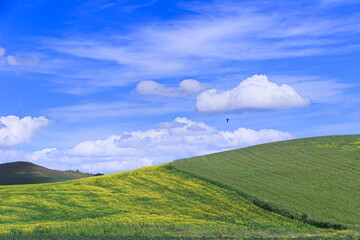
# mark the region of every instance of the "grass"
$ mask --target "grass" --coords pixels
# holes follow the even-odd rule
[[[70,180],[74,179],[73,178],[67,177],[54,177],[48,176],[42,173],[38,173],[34,172],[36,173],[23,173],[19,174],[15,173],[1,174],[0,177],[0,185],[10,185],[29,184],[48,183],[65,181]]]
[[[39,166],[35,164],[28,162],[23,162],[19,161],[10,163],[0,164],[0,185],[10,185],[29,184],[48,183],[65,181],[75,179],[83,178],[92,176],[92,175],[80,172],[60,171],[53,170]]]
[[[223,188],[180,172],[170,170],[164,165],[160,165],[117,174],[50,184],[0,186],[0,234],[29,234],[84,235],[104,235],[167,236],[234,236],[243,237],[266,236],[302,236],[307,234],[311,236],[320,234],[331,235],[338,234],[333,230],[322,230],[295,220],[292,220],[260,208],[244,198],[236,192]]]
[[[191,239],[195,238],[204,239],[225,237],[251,239],[286,238],[299,239],[357,239],[360,235],[359,175],[360,171],[360,136],[353,135],[303,139],[267,144],[194,158],[179,160],[172,163],[122,173],[55,183],[24,185],[0,186],[0,240],[21,239],[147,239]],[[305,223],[313,220],[337,222],[350,226],[349,230],[320,229]]]
[[[187,159],[174,161],[171,166],[177,169],[213,182],[217,182],[229,187],[240,191],[247,195],[253,196],[263,201],[271,202],[280,207],[300,214],[305,213],[312,219],[334,222],[345,224],[358,231],[360,231],[360,135],[351,135],[349,136],[335,136],[300,139],[266,144]]]
[[[260,237],[243,237],[239,238],[227,237],[208,237],[204,236],[200,237],[185,237],[163,236],[150,237],[144,236],[74,236],[64,235],[42,234],[35,234],[33,235],[0,235],[0,240],[192,240],[196,239],[201,240],[220,239],[233,240],[237,239],[246,240],[272,240],[289,239],[287,238]],[[295,240],[358,240],[358,236],[351,236],[313,236],[293,237],[290,239]]]

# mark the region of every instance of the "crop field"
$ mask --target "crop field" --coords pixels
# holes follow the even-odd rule
[[[346,224],[351,228],[359,230],[360,222],[360,135],[351,135],[349,136],[336,136],[311,138],[272,143],[192,158],[174,161],[171,166],[181,171],[187,172],[207,180],[220,183],[259,199],[273,203],[290,211],[307,214],[309,218],[324,221],[336,222]]]
[[[57,183],[29,185],[0,186],[0,234],[20,234],[33,233],[79,235],[111,235],[178,236],[221,236],[225,235],[238,236],[271,236],[286,235],[297,236],[305,234],[313,235],[324,234],[334,234],[336,230],[327,230],[319,229],[304,223],[286,218],[280,215],[267,211],[256,206],[233,191],[225,189],[182,173],[167,169],[165,164],[122,173]]]
[[[200,237],[268,238],[279,237],[301,239],[308,237],[312,239],[354,239],[359,237],[360,215],[359,201],[360,197],[360,136],[333,136],[286,141],[261,145],[188,159],[179,160],[172,163],[149,167],[127,172],[55,183],[24,185],[0,186],[0,239],[42,239],[72,239],[73,235],[85,240],[87,236],[109,236],[109,239],[142,239],[140,237],[172,239],[187,237]],[[291,212],[306,213],[310,219],[346,224],[349,230],[340,230],[316,228],[299,220],[288,218],[258,206],[247,196],[253,196],[263,201],[267,201]]]
[[[41,234],[36,234],[32,235],[0,235],[0,240],[234,240],[239,238],[219,237],[205,237],[207,236],[199,237],[186,237],[164,236],[149,237],[145,236],[77,236],[63,235]],[[311,236],[295,237],[291,237],[291,240],[358,240],[359,237],[353,236],[346,235],[348,236]],[[277,240],[284,239],[286,238],[256,237],[241,237],[240,240]]]

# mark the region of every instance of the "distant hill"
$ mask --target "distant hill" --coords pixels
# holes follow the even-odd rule
[[[348,135],[344,136],[329,136],[300,139],[271,143],[186,159],[174,161],[171,165],[177,169],[227,186],[264,201],[268,201],[288,210],[299,213],[305,213],[312,219],[341,223],[360,227],[360,135]]]
[[[91,174],[79,173],[81,172],[59,171],[53,170],[28,162],[17,161],[19,162],[15,162],[0,164],[0,185],[13,185],[24,184],[47,183],[58,182],[88,177],[92,176]]]

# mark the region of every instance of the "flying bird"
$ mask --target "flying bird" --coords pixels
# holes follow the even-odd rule
[[[228,118],[226,118],[227,123],[228,123],[230,119]]]

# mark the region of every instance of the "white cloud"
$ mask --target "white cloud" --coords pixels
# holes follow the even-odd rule
[[[6,57],[9,65],[17,66],[21,65],[28,66],[36,66],[38,64],[39,60],[37,57],[33,56],[27,58],[23,58],[16,56],[11,55],[7,55]]]
[[[83,142],[74,147],[73,149],[69,150],[69,154],[71,155],[90,156],[88,155],[95,156],[99,156],[132,155],[137,155],[137,151],[135,148],[127,147],[119,147],[116,143],[120,140],[121,136],[112,136],[104,140],[90,141]]]
[[[178,88],[168,88],[163,85],[158,83],[154,81],[142,81],[138,83],[136,87],[136,91],[140,94],[145,95],[155,95],[172,97],[176,97],[183,96],[198,92],[206,89],[209,86],[193,79],[186,79],[181,82],[180,83]]]
[[[279,84],[288,84],[295,88],[300,95],[309,97],[313,103],[327,103],[344,102],[346,98],[350,97],[349,95],[345,95],[343,93],[358,85],[353,83],[347,83],[338,79],[322,77],[314,75],[305,76],[301,75],[273,75],[269,77],[275,82]]]
[[[155,160],[148,158],[143,158],[139,160],[143,163],[143,166],[152,166],[153,165],[153,161]]]
[[[54,153],[55,154],[59,151],[55,148],[47,148],[37,151],[33,152],[32,155],[32,159],[36,161],[37,161],[44,158],[49,158],[54,157]]]
[[[33,118],[29,116],[21,119],[16,116],[5,116],[7,117],[2,116],[0,119],[0,147],[4,147],[15,146],[20,144],[29,142],[33,136],[35,132],[42,128],[47,126],[49,124],[49,120],[42,116],[38,118]]]
[[[234,131],[220,131],[213,127],[201,122],[192,121],[184,117],[182,118],[178,117],[173,122],[164,122],[153,128],[143,131],[124,132],[119,135],[114,135],[104,139],[93,141],[88,141],[82,142],[70,149],[60,150],[53,148],[48,148],[31,153],[26,153],[20,152],[17,154],[4,151],[0,153],[0,157],[7,155],[7,160],[22,158],[46,166],[51,166],[56,169],[78,169],[89,172],[115,172],[172,161],[172,160],[200,155],[242,147],[257,144],[294,138],[290,133],[269,129],[256,130],[243,128],[239,128]]]
[[[196,108],[199,112],[208,113],[228,112],[252,110],[270,110],[283,109],[306,106],[310,104],[310,100],[301,96],[290,86],[286,84],[279,86],[276,84],[269,81],[266,75],[255,75],[241,82],[238,86],[232,89],[218,94],[216,89],[212,89],[205,91],[198,95],[196,104]]]
[[[9,64],[12,65],[21,65],[21,64],[18,59],[14,56],[10,55],[8,55],[7,58]]]
[[[2,64],[6,64],[14,66],[18,66],[22,65],[27,66],[34,66],[38,64],[39,60],[39,58],[35,56],[34,55],[25,57],[25,58],[17,56],[11,55],[6,55],[6,51],[4,48],[0,47],[0,63]]]
[[[4,48],[0,47],[0,57],[4,56],[6,51],[5,50]]]
[[[318,1],[299,8],[282,3],[275,3],[257,4],[255,0],[254,4],[229,3],[216,2],[211,4],[188,4],[188,8],[193,13],[180,18],[138,26],[126,34],[118,32],[104,38],[93,38],[86,36],[73,39],[44,39],[43,44],[48,48],[54,49],[63,54],[70,54],[85,65],[101,62],[105,64],[111,63],[111,67],[81,70],[83,66],[77,67],[69,60],[62,68],[73,69],[75,73],[70,76],[72,84],[67,85],[67,92],[78,94],[94,91],[111,86],[125,86],[144,79],[151,80],[191,76],[205,78],[218,74],[239,73],[239,61],[277,59],[336,54],[341,54],[359,49],[356,40],[360,27],[359,22],[353,20],[359,16],[348,14],[342,17],[320,14]],[[149,82],[155,90],[147,94],[160,93],[167,96],[174,94],[154,82]],[[82,80],[86,79],[85,83],[80,84],[73,82],[74,78]],[[63,69],[58,69],[59,75],[70,72]],[[270,12],[265,10],[272,9]]]
[[[135,116],[140,116],[144,117],[165,115],[170,114],[189,112],[193,111],[193,100],[182,99],[180,104],[176,100],[169,99],[168,101],[156,102],[156,104],[149,106],[148,102],[100,102],[92,102],[49,109],[46,111],[46,115],[69,122],[74,122],[79,121],[84,122],[91,121],[95,119],[97,120],[107,118],[120,118],[125,119],[132,118]]]

